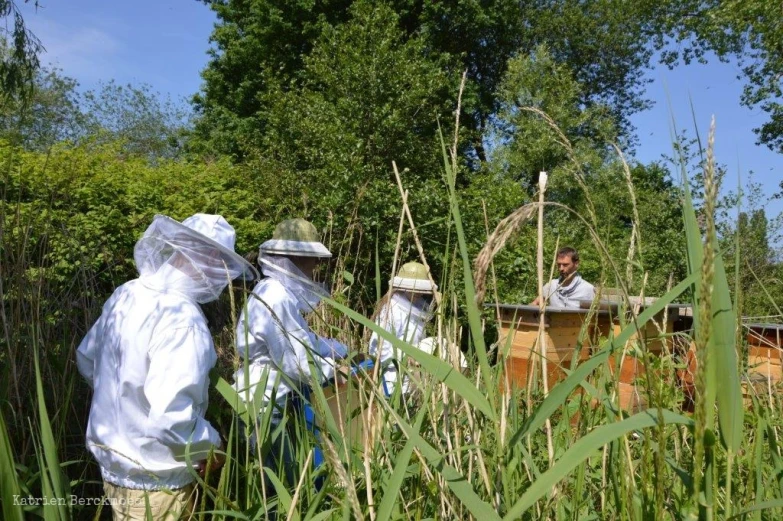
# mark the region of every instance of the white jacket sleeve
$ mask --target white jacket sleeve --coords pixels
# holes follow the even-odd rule
[[[311,331],[306,321],[301,315],[293,302],[285,298],[269,303],[270,309],[262,302],[251,302],[249,309],[259,312],[266,308],[266,317],[253,317],[252,311],[250,317],[253,322],[253,328],[256,338],[263,338],[266,342],[270,357],[275,366],[291,379],[308,385],[314,375],[318,381],[323,382],[334,375],[334,360],[321,355],[321,353],[331,350],[331,346]],[[317,374],[312,375],[311,365],[308,356],[308,350],[313,360]],[[269,319],[269,311],[274,315]]]
[[[379,356],[381,362],[384,362],[392,358],[394,351],[392,344],[388,341],[383,339],[375,332],[373,332],[370,341],[370,354],[374,356]],[[377,316],[375,323],[385,330],[391,333],[399,338],[399,336],[390,303],[382,307]]]
[[[78,371],[87,381],[90,386],[94,388],[94,382],[95,360],[97,351],[100,347],[103,330],[102,315],[90,329],[81,342],[76,352],[76,358]]]
[[[238,355],[246,362],[251,362],[257,358],[263,353],[263,331],[259,319],[259,310],[255,307],[262,304],[252,299],[244,308],[240,315],[235,334],[235,342]]]
[[[182,462],[190,442],[190,457],[194,462],[205,459],[210,448],[220,445],[221,441],[218,433],[203,416],[206,410],[209,383],[208,372],[215,365],[216,357],[210,333],[198,327],[172,328],[157,336],[149,354],[149,368],[144,387],[144,394],[150,406],[147,435],[170,449],[174,458]]]
[[[409,310],[390,304],[388,304],[381,309],[376,320],[378,325],[402,341],[413,344],[415,340],[418,322],[411,314]],[[370,351],[374,355],[380,344],[380,360],[384,362],[392,358],[401,359],[402,353],[393,346],[392,343],[381,338],[375,333],[372,334]],[[423,330],[423,323],[421,327]]]

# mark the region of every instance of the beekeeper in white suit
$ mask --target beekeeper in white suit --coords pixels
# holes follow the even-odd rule
[[[345,357],[348,349],[336,340],[321,337],[312,332],[304,316],[313,311],[323,297],[329,295],[323,286],[313,281],[314,271],[320,262],[331,257],[331,253],[320,241],[316,228],[305,219],[290,219],[278,224],[271,239],[261,244],[259,250],[259,264],[264,277],[255,287],[239,320],[236,333],[236,348],[244,363],[235,374],[235,387],[245,401],[252,401],[259,385],[263,385],[263,396],[256,406],[261,408],[273,406],[272,422],[279,422],[287,399],[293,388],[310,385],[315,382],[323,382],[334,375],[335,360]]]
[[[86,436],[88,447],[98,462],[115,519],[127,520],[144,519],[148,502],[154,519],[178,519],[181,514],[189,511],[194,500],[194,470],[187,461],[203,472],[207,455],[222,445],[219,434],[204,417],[208,396],[208,373],[216,361],[216,354],[206,320],[199,305],[215,300],[234,277],[257,278],[255,268],[234,252],[235,230],[219,215],[196,214],[181,223],[158,214],[135,246],[134,257],[139,277],[120,286],[104,305],[101,316],[85,336],[77,350],[78,369],[94,389]],[[223,462],[218,458],[212,460],[215,469]]]
[[[418,346],[424,339],[426,323],[432,318],[433,297],[437,288],[430,280],[425,266],[417,262],[410,262],[403,265],[390,282],[390,291],[381,301],[374,320],[378,325],[400,339],[414,346]],[[374,332],[370,338],[369,349],[371,356],[376,357],[383,366],[384,391],[388,395],[392,394],[397,384],[398,372],[395,364],[403,362],[403,353],[399,352],[390,342],[384,340]],[[401,385],[403,393],[408,391],[408,383],[406,378]],[[432,343],[431,338],[429,343],[424,343],[429,347]]]

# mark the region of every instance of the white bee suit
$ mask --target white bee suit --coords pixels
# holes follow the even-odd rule
[[[254,269],[233,252],[233,230],[222,217],[199,214],[181,223],[158,215],[135,247],[135,260],[141,276],[118,287],[103,307],[101,316],[85,336],[77,350],[77,367],[94,390],[87,431],[87,446],[97,459],[104,481],[126,488],[153,490],[184,487],[195,479],[186,461],[186,452],[190,453],[191,465],[204,460],[211,448],[221,445],[220,436],[204,417],[208,398],[208,372],[215,365],[216,355],[207,323],[198,303],[215,299],[232,279]]]
[[[126,488],[141,489],[181,488],[194,480],[183,458],[189,441],[192,463],[203,460],[210,448],[220,446],[220,436],[203,417],[207,406],[208,372],[215,365],[216,355],[206,321],[197,303],[174,292],[161,292],[147,287],[138,279],[120,286],[104,306],[102,315],[83,340],[77,351],[78,368],[95,390],[87,430],[87,445],[97,460],[104,480]]]
[[[431,317],[431,313],[422,301],[413,302],[403,294],[394,292],[379,312],[376,319],[376,324],[405,342],[415,346],[424,338],[426,324]],[[377,333],[373,333],[370,339],[369,348],[371,355],[379,357],[380,361],[386,368],[383,374],[386,394],[392,395],[398,378],[396,367],[388,361],[395,360],[399,363],[403,361],[403,353],[396,349],[391,343],[380,338]],[[407,378],[402,384],[402,391],[407,393],[408,387]]]
[[[334,375],[334,359],[344,357],[348,349],[335,340],[320,337],[312,332],[303,316],[317,305],[324,291],[306,277],[285,257],[271,257],[262,255],[262,271],[267,277],[256,285],[239,320],[236,333],[236,345],[238,353],[246,363],[235,374],[235,387],[244,401],[252,398],[258,385],[265,380],[266,384],[262,406],[270,403],[273,399],[279,403],[295,386],[311,384],[313,377],[321,383]]]

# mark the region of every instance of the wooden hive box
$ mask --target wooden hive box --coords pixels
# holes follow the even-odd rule
[[[351,446],[362,448],[379,421],[379,410],[376,405],[372,409],[368,406],[372,390],[367,387],[372,385],[371,378],[365,377],[362,373],[350,375],[350,368],[343,368],[343,373],[351,376],[338,378],[337,382],[333,381],[322,388],[330,411],[343,438]],[[316,417],[316,426],[322,430],[326,429],[319,417]],[[366,368],[367,373],[372,373],[372,367]]]
[[[586,360],[591,356],[590,339],[608,335],[613,324],[607,312],[598,312],[592,315],[587,310],[558,310],[550,309],[545,312],[544,329],[544,339],[546,343],[547,374],[550,387],[565,377],[564,369],[571,367],[575,359]],[[535,362],[539,363],[542,356],[538,346],[539,310],[537,306],[514,305],[500,305],[499,346],[501,353],[506,353],[506,378],[510,387],[524,388],[530,376],[530,371]],[[580,344],[578,339],[584,327],[585,341]],[[593,319],[585,326],[586,321],[591,315]]]
[[[547,345],[547,375],[550,388],[565,377],[565,369],[571,367],[576,356],[581,361],[588,359],[593,351],[593,344],[613,333],[617,335],[620,331],[620,322],[618,318],[619,306],[615,303],[607,303],[590,312],[590,303],[585,303],[585,307],[580,309],[548,309],[545,313],[544,338]],[[509,388],[524,388],[528,382],[535,357],[542,357],[537,345],[539,322],[539,308],[535,306],[501,305],[487,306],[497,308],[500,314],[499,331],[499,348],[501,353],[507,353],[506,364],[506,380]],[[643,373],[643,363],[631,356],[626,356],[619,374],[620,406],[625,409],[638,410],[646,405],[635,385],[635,379]],[[671,337],[661,338],[658,328],[649,322],[643,330],[648,339],[648,350],[659,354]],[[666,324],[661,326],[665,333],[671,334],[674,321],[678,315],[676,309],[669,309]],[[579,337],[584,329],[584,342],[579,346]],[[661,324],[663,317],[662,313],[655,318]]]
[[[666,311],[662,311],[655,315],[652,320],[643,325],[641,333],[637,332],[630,339],[629,346],[633,346],[640,339],[646,343],[646,350],[655,356],[660,356],[666,352],[673,352],[674,344],[673,330],[675,322],[679,315],[677,307],[669,307]],[[633,412],[637,412],[647,407],[647,395],[642,386],[637,384],[637,380],[645,375],[645,366],[642,360],[630,354],[622,358],[618,386],[619,394],[618,399],[621,409]],[[619,335],[622,329],[619,320],[615,320],[615,335]],[[652,303],[655,299],[645,299],[644,303],[640,303],[640,310]],[[610,357],[610,367],[616,367],[614,357]],[[618,310],[613,316],[617,316]]]
[[[754,387],[765,387],[757,390],[767,394],[770,386],[773,390],[778,387],[783,379],[783,367],[781,363],[781,337],[783,337],[783,325],[777,324],[743,324],[748,345],[748,376],[749,382],[753,382]]]
[[[783,324],[769,324],[747,323],[743,325],[743,334],[748,346],[747,374],[743,376],[741,383],[745,406],[751,405],[751,396],[768,395],[770,391],[776,391],[783,381],[783,365],[781,361],[781,340],[783,340]],[[683,352],[686,368],[679,371],[680,382],[686,397],[685,409],[692,410],[695,397],[695,375],[697,366],[695,346],[692,341],[687,345],[683,344]],[[680,317],[682,324],[674,329],[679,332],[692,332],[692,309],[687,305]]]

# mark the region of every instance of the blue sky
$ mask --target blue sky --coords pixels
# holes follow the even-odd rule
[[[159,92],[177,98],[189,96],[197,91],[201,83],[200,72],[207,63],[208,39],[216,18],[208,7],[196,0],[137,0],[133,1],[63,0],[41,0],[43,4],[36,12],[31,3],[20,5],[28,25],[42,41],[47,50],[42,61],[60,66],[65,74],[78,80],[83,88],[92,88],[100,81],[113,79],[121,83],[147,83]],[[691,109],[692,101],[701,136],[706,140],[711,116],[716,116],[716,156],[718,161],[728,167],[727,189],[736,189],[738,173],[745,183],[752,170],[754,182],[760,183],[768,196],[776,192],[783,177],[783,156],[756,145],[753,129],[765,120],[763,112],[739,106],[742,85],[736,64],[722,64],[712,59],[709,65],[693,64],[670,70],[661,66],[649,72],[648,96],[656,102],[655,107],[632,118],[641,139],[635,158],[643,163],[659,159],[662,153],[670,153],[670,114],[674,113],[679,127],[689,129],[689,134],[694,136]],[[768,216],[772,217],[783,211],[783,201],[768,201]]]

